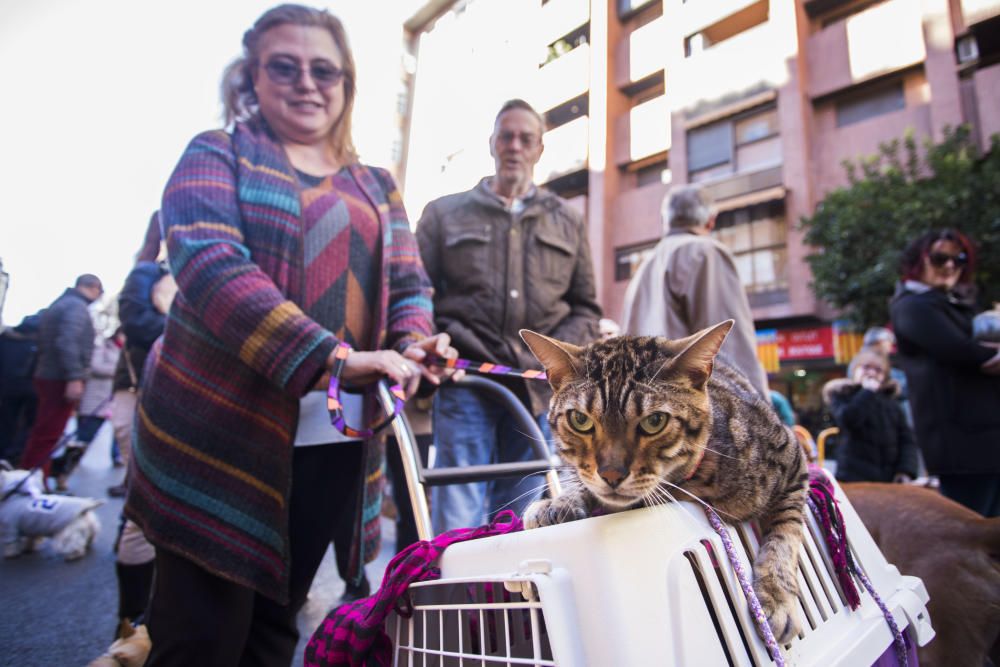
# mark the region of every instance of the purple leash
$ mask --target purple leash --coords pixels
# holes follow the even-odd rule
[[[839,509],[832,485],[826,473],[817,466],[810,466],[810,486],[807,501],[812,512],[823,531],[830,550],[834,551],[834,544],[840,537],[840,543],[836,544],[836,550],[842,553],[846,561],[847,570],[860,580],[882,613],[893,637],[894,647],[899,667],[908,667],[908,653],[906,643],[895,619],[885,603],[879,595],[868,577],[855,561],[847,543],[843,517]],[[854,608],[861,602],[856,590],[845,591],[849,599],[857,599],[859,603],[850,605]],[[838,532],[832,525],[834,522],[841,528]]]
[[[899,667],[907,667],[908,661],[906,643],[895,619],[867,576],[854,560],[847,543],[846,528],[829,480],[822,471],[812,468],[810,472],[810,493],[806,501],[823,531],[828,550],[844,559],[847,571],[859,579],[882,613],[893,637],[894,648]],[[752,588],[750,580],[740,561],[727,529],[714,510],[705,504],[704,510],[713,528],[722,540],[728,558],[746,598],[755,623],[763,638],[776,667],[785,667],[783,657],[758,599]],[[860,605],[860,599],[849,577],[845,586],[844,577],[840,578],[853,610]],[[834,523],[840,527],[839,531],[834,527]],[[823,503],[821,508],[817,499]]]
[[[704,510],[713,528],[722,540],[728,558],[746,598],[755,623],[763,638],[773,661],[777,667],[785,667],[783,656],[758,599],[753,589],[749,579],[737,554],[728,531],[719,517],[713,509],[705,505]]]

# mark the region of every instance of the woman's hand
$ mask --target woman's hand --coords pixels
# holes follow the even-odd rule
[[[991,375],[1000,375],[1000,343],[982,342],[980,344],[996,349],[997,351],[992,357],[980,366],[982,372]]]
[[[464,374],[464,370],[458,370],[435,365],[427,362],[435,358],[446,359],[458,359],[458,351],[451,346],[449,333],[440,333],[421,340],[412,344],[404,350],[403,356],[420,364],[421,375],[434,385],[440,385],[442,379],[450,377],[455,380],[461,379]]]
[[[421,376],[420,366],[415,362],[392,350],[384,350],[368,352],[352,350],[344,361],[340,379],[347,384],[362,385],[374,383],[385,376],[400,385],[408,398],[416,392]],[[327,367],[332,368],[334,360],[334,353],[327,359]]]

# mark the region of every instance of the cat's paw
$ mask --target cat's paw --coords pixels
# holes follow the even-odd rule
[[[571,521],[587,518],[587,509],[584,503],[578,498],[564,495],[554,499],[544,499],[532,503],[525,512],[523,518],[525,529],[531,529],[564,523]]]
[[[778,644],[782,645],[787,644],[801,633],[801,626],[796,608],[796,597],[783,596],[779,597],[772,594],[757,582],[753,585],[767,621]]]

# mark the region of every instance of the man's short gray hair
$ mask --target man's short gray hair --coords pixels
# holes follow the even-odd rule
[[[703,227],[708,223],[713,214],[713,203],[709,194],[701,187],[694,185],[684,185],[671,188],[662,203],[661,214],[664,230]]]
[[[896,343],[896,337],[892,331],[883,327],[870,327],[865,333],[863,337],[863,347],[871,347],[883,341],[888,342],[894,346]]]

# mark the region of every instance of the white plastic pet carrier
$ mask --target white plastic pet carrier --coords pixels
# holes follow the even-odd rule
[[[681,503],[602,516],[541,529],[508,534],[454,544],[441,556],[441,579],[410,585],[411,616],[391,615],[386,628],[394,646],[394,665],[410,667],[519,665],[616,667],[653,665],[762,667],[774,663],[756,630],[744,596],[720,539],[697,504]],[[892,645],[893,636],[879,607],[858,581],[862,605],[852,612],[837,580],[819,529],[810,513],[799,561],[799,611],[803,629],[800,636],[782,649],[785,664],[857,667],[870,665]],[[921,579],[901,575],[883,556],[838,486],[836,490],[853,555],[894,617],[900,629],[921,647],[934,637],[925,606],[929,598]],[[428,532],[420,469],[404,419],[394,427],[403,451],[420,532]],[[746,572],[757,550],[758,541],[751,523],[728,528]]]

